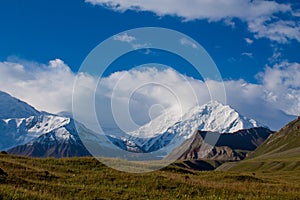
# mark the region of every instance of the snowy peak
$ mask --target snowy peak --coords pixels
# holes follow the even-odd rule
[[[53,131],[59,128],[64,127],[68,124],[69,124],[71,119],[69,118],[62,117],[53,115],[42,115],[37,117],[36,118],[37,122],[35,126],[30,129],[29,132],[33,132],[46,133]]]
[[[71,123],[71,119],[57,116],[53,115],[42,115],[38,116],[33,116],[26,118],[18,118],[4,119],[0,119],[0,134],[1,138],[0,145],[0,149],[3,150],[27,143],[36,139],[44,135],[49,133],[56,134],[56,139],[61,141],[64,140],[68,140],[70,136],[75,133],[75,128],[72,129],[67,127],[75,127]],[[65,129],[68,128],[69,130]]]
[[[173,109],[168,110],[164,113],[138,129],[130,134],[135,137],[146,138],[151,138],[167,132],[170,133],[177,133],[187,135],[197,130],[206,131],[211,131],[223,133],[230,133],[238,131],[238,130],[252,128],[262,126],[257,122],[255,120],[246,118],[240,114],[228,105],[224,105],[216,101],[211,101],[201,106],[196,106],[192,108],[185,113],[181,113]]]
[[[168,127],[165,131],[158,134],[152,135],[150,134],[147,141],[143,140],[141,141],[137,140],[137,144],[143,147],[147,151],[155,151],[169,144],[168,149],[165,151],[170,151],[179,144],[192,136],[194,132],[198,130],[202,131],[206,131],[222,133],[233,133],[240,130],[252,128],[262,126],[255,121],[256,120],[246,118],[241,115],[231,107],[220,103],[215,101],[211,101],[206,104],[199,106],[194,107],[187,112],[181,117],[179,115],[179,121],[174,121],[174,123],[168,126]],[[169,116],[160,116],[158,119],[162,121],[161,118],[166,118]],[[176,117],[172,117],[172,119],[176,119]],[[157,130],[160,128],[155,128],[153,129]],[[140,128],[142,130],[146,129]],[[141,133],[145,134],[144,132]]]
[[[8,94],[4,92],[0,91],[0,109],[1,107],[0,114],[0,119],[13,118],[26,118],[32,116],[36,116],[40,114],[35,108],[20,100],[11,96]]]
[[[261,126],[259,123],[252,119],[248,119],[240,114],[228,105],[224,105],[216,101],[211,101],[206,104],[202,106],[198,106],[191,109],[183,118],[185,123],[194,124],[195,126],[195,130],[209,131],[213,131],[223,133],[227,132],[228,133],[232,133],[242,129],[247,129],[256,127]]]
[[[77,122],[76,125],[79,132],[77,132],[74,121],[69,113],[63,112],[60,116],[49,113],[38,111],[26,103],[13,97],[6,93],[0,91],[0,150],[7,150],[12,153],[23,155],[44,157],[45,156],[52,156],[59,157],[63,156],[90,155],[81,141],[82,137],[89,141],[102,143],[106,147],[111,148],[104,139]],[[110,141],[122,149],[133,152],[151,152],[167,146],[162,155],[163,156],[185,140],[191,137],[196,130],[224,133],[232,133],[243,129],[247,129],[260,126],[256,121],[242,116],[236,111],[230,107],[219,103],[215,101],[211,101],[204,105],[200,106],[196,106],[184,113],[180,112],[176,107],[168,109],[162,114],[130,134],[123,137],[117,137],[109,136]]]
[[[39,157],[44,157],[51,156],[55,157],[76,156],[88,156],[90,154],[83,144],[81,140],[83,138],[88,141],[97,142],[101,143],[107,147],[110,143],[106,144],[104,139],[78,122],[75,123],[74,119],[70,116],[60,116],[45,112],[39,112],[31,106],[24,102],[15,98],[4,92],[0,92],[0,139],[0,150],[4,150],[10,153],[19,155]],[[116,138],[115,137],[114,142],[125,150],[137,151],[137,150],[141,151],[133,142]],[[68,113],[64,112],[59,115],[71,115]]]
[[[173,125],[177,122],[180,121],[182,116],[178,113],[178,110],[172,109],[170,109],[165,112],[154,119],[148,123],[142,126],[138,129],[137,130],[130,133],[128,133],[132,136],[142,138],[149,138],[154,137],[166,131],[169,127]]]

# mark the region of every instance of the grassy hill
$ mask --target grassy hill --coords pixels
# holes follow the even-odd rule
[[[250,158],[254,158],[261,157],[261,158],[270,156],[274,157],[275,155],[279,157],[287,157],[285,156],[292,157],[300,157],[300,117],[297,118],[299,119],[296,119],[288,124],[283,128],[281,130],[274,134],[265,141],[254,153],[250,154]]]
[[[0,199],[297,199],[300,195],[300,183],[299,170],[291,171],[289,173],[275,172],[270,173],[234,172],[201,172],[180,168],[176,166],[169,166],[161,170],[149,173],[141,174],[131,174],[114,170],[105,166],[93,158],[70,158],[56,159],[52,158],[42,159],[37,159],[15,156],[0,154]]]
[[[284,172],[293,171],[298,171],[299,173],[297,176],[300,176],[300,116],[299,118],[291,122],[279,131],[270,136],[265,142],[252,153],[248,157],[247,159],[238,163],[227,163],[222,166],[217,169],[219,170],[242,171],[280,171]]]

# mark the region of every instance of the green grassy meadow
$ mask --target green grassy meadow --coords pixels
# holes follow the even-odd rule
[[[70,158],[56,159],[52,158],[38,159],[0,154],[0,167],[3,171],[0,177],[0,199],[300,199],[300,169],[298,168],[270,171],[259,170],[243,172],[231,170],[229,172],[219,171],[210,171],[202,172],[185,169],[172,165],[158,171],[141,174],[133,174],[117,171],[107,167],[93,158]]]

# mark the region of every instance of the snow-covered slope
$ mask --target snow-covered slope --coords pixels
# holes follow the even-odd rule
[[[146,138],[154,137],[161,134],[165,132],[171,132],[169,133],[178,132],[186,132],[190,130],[194,131],[197,130],[210,131],[214,131],[222,133],[229,132],[235,132],[242,129],[257,127],[262,125],[252,119],[249,119],[241,115],[231,107],[227,105],[223,105],[216,101],[211,101],[204,105],[194,107],[187,112],[183,116],[175,110],[171,109],[167,111],[153,120],[141,127],[137,130],[129,134],[135,137]]]
[[[90,154],[82,142],[81,137],[85,137],[85,141],[101,142],[101,139],[94,133],[88,129],[83,125],[79,123],[76,123],[78,129],[81,131],[81,136],[80,138],[75,126],[75,122],[72,118],[68,118],[49,114],[37,117],[37,120],[34,120],[33,126],[28,128],[27,132],[24,130],[24,140],[16,140],[13,148],[9,148],[8,152],[13,154],[36,157],[62,157],[85,156],[90,156]]]
[[[59,157],[82,156],[88,156],[90,155],[81,140],[84,138],[85,142],[91,141],[92,142],[101,143],[102,148],[103,147],[109,148],[110,143],[104,143],[102,137],[93,132],[80,123],[75,124],[74,119],[50,114],[42,114],[38,116],[32,116],[28,118],[22,118],[4,119],[0,120],[0,150],[7,150],[9,153],[28,156],[41,157]],[[132,142],[123,138],[113,138],[108,136],[112,143],[125,150],[139,152],[143,152]],[[76,126],[80,132],[80,137],[77,131]]]
[[[175,146],[191,136],[196,130],[217,132],[222,133],[232,133],[242,129],[246,129],[250,128],[264,126],[252,119],[249,119],[241,115],[231,107],[220,103],[216,101],[211,101],[204,105],[195,107],[188,111],[181,119],[180,115],[181,120],[174,123],[167,128],[162,132],[158,134],[154,134],[151,131],[148,137],[152,139],[147,140],[143,140],[137,139],[137,144],[141,146],[146,151],[154,151],[159,149],[172,141],[172,145],[170,146]],[[168,116],[163,115],[154,120],[164,121],[163,118]],[[139,137],[139,133],[137,131],[134,135],[135,137]],[[152,129],[158,130],[163,128],[162,127],[156,127]],[[151,124],[146,124],[145,127],[148,128]],[[140,130],[145,130],[145,128],[141,126]],[[161,125],[158,123],[149,122],[152,124],[156,124]],[[145,131],[141,133],[144,138]],[[176,117],[172,117],[172,119],[176,119]],[[173,141],[173,139],[176,135],[176,137]]]
[[[171,127],[166,131],[172,133],[178,132],[176,133],[182,133],[190,131],[200,130],[205,131],[209,131],[223,133],[227,132],[228,133],[232,133],[242,129],[246,129],[255,127],[262,126],[261,124],[252,119],[248,119],[240,114],[228,105],[224,105],[216,101],[212,101],[202,106],[198,106],[193,108],[184,115],[182,121]]]
[[[181,120],[182,120],[182,115],[177,109],[173,109],[171,108],[148,123],[142,126],[138,129],[135,131],[129,133],[129,135],[134,136],[132,137],[147,138],[151,138],[161,134],[162,133],[164,133],[169,127],[173,125],[177,122]]]
[[[69,116],[60,116],[45,112],[40,112],[28,104],[5,93],[0,91],[0,150],[5,150],[11,153],[21,155],[40,157],[54,156],[54,157],[77,156],[85,156],[90,155],[88,151],[80,140],[84,138],[86,142],[91,141],[95,143],[101,143],[101,146],[108,148],[112,144],[108,142],[104,144],[103,136],[98,135],[87,128],[83,124],[76,122]],[[132,142],[123,138],[114,138],[110,137],[111,141],[124,150],[135,151],[142,151]],[[80,130],[80,137],[77,131]]]
[[[0,91],[0,119],[13,118],[24,118],[32,116],[36,116],[39,115],[39,111],[38,111],[33,107],[22,101],[16,98],[15,98],[4,92]]]
[[[0,149],[3,150],[9,149],[16,146],[28,143],[36,139],[45,134],[53,132],[57,133],[57,139],[62,140],[67,140],[71,139],[71,133],[64,128],[69,124],[71,119],[63,117],[52,115],[43,115],[45,114],[37,116],[31,116],[27,118],[23,118],[1,119],[0,122],[0,135],[1,139],[0,144]]]

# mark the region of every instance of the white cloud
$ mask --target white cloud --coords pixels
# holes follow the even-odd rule
[[[136,40],[136,38],[132,36],[130,36],[126,33],[120,35],[116,35],[112,38],[115,40],[121,41],[124,42],[130,43],[135,40]]]
[[[112,115],[110,109],[111,101],[111,94],[119,107],[120,111],[124,111],[129,94],[131,95],[130,110],[132,117],[137,124],[142,124],[149,120],[149,109],[154,105],[161,105],[162,108],[167,108],[179,106],[178,101],[182,103],[181,107],[186,110],[198,102],[202,104],[210,100],[210,95],[207,89],[208,85],[215,97],[223,99],[217,95],[222,94],[220,82],[209,80],[205,82],[182,75],[171,69],[142,68],[129,71],[116,72],[105,78],[100,83],[102,84],[96,95],[98,101],[97,108],[101,110],[100,117],[104,118],[104,124],[110,125],[112,119]],[[240,80],[224,81],[228,103],[244,115],[255,119],[275,129],[278,129],[291,119],[284,113],[296,115],[300,115],[300,64],[283,62],[272,67],[266,67],[265,71],[259,74],[261,84],[253,84]],[[35,63],[0,62],[0,90],[7,92],[29,103],[38,109],[56,113],[65,110],[71,112],[73,84],[76,76],[63,61],[58,59],[50,61],[47,65]],[[77,98],[84,103],[86,96],[91,96],[97,83],[97,77],[93,77],[87,74],[81,73],[76,75],[82,85],[79,85],[77,89]],[[81,117],[87,123],[89,122],[84,113]],[[91,106],[82,104],[82,111],[88,110],[86,106]],[[143,87],[136,88],[138,85]],[[154,83],[149,85],[148,82]]]
[[[151,46],[151,44],[145,43],[140,43],[136,42],[137,39],[133,36],[131,36],[126,33],[121,33],[123,34],[120,34],[113,36],[113,39],[117,41],[124,42],[125,42],[131,45],[133,49],[139,49],[146,48],[150,46]],[[148,52],[149,54],[149,51]]]
[[[198,48],[196,44],[186,38],[182,38],[181,40],[180,38],[180,43],[185,46],[189,46],[195,49]]]
[[[0,90],[7,92],[31,104],[40,110],[44,110],[49,112],[56,113],[65,110],[71,111],[71,109],[73,82],[76,76],[64,62],[59,59],[51,60],[48,65],[25,62],[15,63],[17,62],[0,62]],[[82,75],[79,78],[85,79],[88,85],[90,78]]]
[[[295,63],[281,62],[283,63],[277,64],[273,67],[267,66],[264,72],[261,73],[257,76],[260,78],[266,92],[266,97],[267,101],[278,107],[287,113],[293,115],[300,115],[300,63]]]
[[[253,35],[257,38],[268,38],[271,40],[276,41],[279,43],[286,43],[291,40],[296,40],[300,43],[300,23],[293,21],[279,20],[275,21],[270,19],[264,18],[259,18],[249,22],[248,25],[249,30],[255,34]]]
[[[299,23],[296,23],[297,19],[294,21],[282,20],[278,20],[276,14],[283,13],[290,16],[288,17],[299,17],[299,11],[293,11],[291,5],[282,3],[277,3],[276,1],[258,0],[219,0],[215,1],[203,0],[193,0],[185,1],[179,0],[167,1],[153,0],[149,1],[141,0],[126,1],[120,0],[86,0],[86,2],[96,5],[100,5],[116,11],[123,12],[127,10],[144,11],[148,11],[153,12],[160,16],[168,15],[181,17],[184,21],[199,19],[204,19],[210,21],[218,21],[222,20],[229,26],[235,27],[235,23],[231,19],[239,19],[248,24],[248,30],[253,33],[254,33],[256,38],[260,38],[265,37],[281,43],[286,43],[289,39],[294,39],[300,42],[300,36]]]
[[[228,18],[234,18],[236,17],[245,20],[249,20],[254,19],[258,17],[272,14],[279,11],[285,11],[291,8],[287,5],[279,4],[275,2],[271,1],[259,1],[237,0],[220,0],[216,1],[200,0],[191,0],[188,2],[179,0],[167,1],[153,0],[149,1],[137,0],[132,1],[112,0],[87,0],[85,1],[95,5],[100,5],[105,6],[117,11],[133,10],[142,11],[151,11],[159,15],[175,15],[184,18],[185,20],[202,19],[208,19],[212,21],[215,21]]]
[[[253,40],[249,38],[245,38],[246,43],[250,45],[254,42]]]
[[[229,18],[228,18],[224,20],[225,25],[229,26],[233,28],[237,27],[236,26],[236,23],[232,20]]]
[[[275,64],[273,63],[278,63],[282,61],[282,56],[281,49],[277,48],[278,47],[273,47],[273,53],[271,57],[269,58],[268,59],[269,62]]]
[[[247,57],[252,58],[253,57],[253,53],[249,52],[243,52],[242,55]]]

